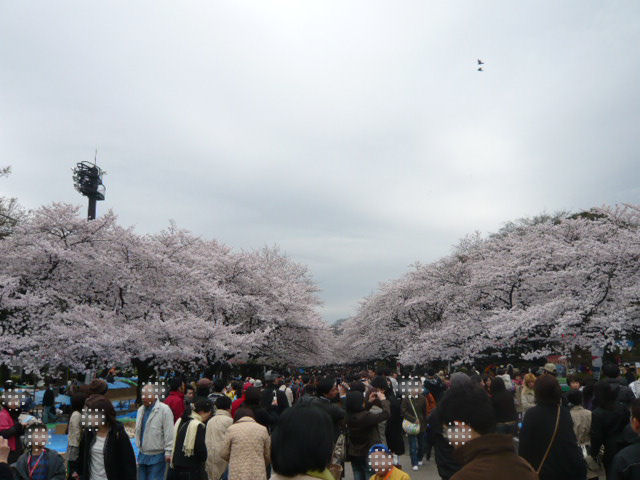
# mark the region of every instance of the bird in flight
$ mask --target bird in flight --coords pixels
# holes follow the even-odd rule
[[[485,63],[483,62],[479,59],[477,60],[478,64],[478,65],[482,65]]]
[[[479,67],[477,70],[481,72],[483,72],[484,71],[482,67]]]

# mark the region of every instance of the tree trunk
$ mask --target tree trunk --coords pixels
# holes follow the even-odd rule
[[[132,364],[136,370],[138,378],[136,396],[136,404],[141,406],[141,391],[143,387],[149,380],[154,373],[155,375],[155,370],[150,366],[149,361],[142,361],[136,358],[132,359]]]

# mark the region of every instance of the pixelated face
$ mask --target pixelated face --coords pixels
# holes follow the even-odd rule
[[[91,409],[85,407],[82,412],[81,417],[81,423],[82,427],[91,430],[96,430],[102,426],[106,424],[106,416],[104,411],[96,409]]]
[[[24,393],[13,390],[3,392],[3,397],[8,409],[15,411],[25,407],[27,402],[28,396]]]
[[[154,404],[157,399],[161,399],[166,397],[167,387],[165,382],[154,382],[146,385],[143,389],[141,393],[142,400],[144,405],[148,407]]]
[[[368,459],[369,465],[375,473],[387,472],[393,468],[393,456],[382,450],[376,450],[370,454]]]
[[[464,422],[455,420],[457,421],[450,422],[446,427],[444,433],[449,442],[449,444],[455,448],[457,448],[464,445],[464,444],[472,439],[471,434],[471,427]]]
[[[24,438],[26,446],[31,448],[35,447],[40,448],[44,448],[49,440],[48,430],[45,428],[38,428],[34,429],[28,430],[25,434]]]
[[[417,398],[422,391],[422,384],[418,378],[410,378],[412,379],[402,380],[399,384],[398,389],[403,399],[404,398]]]

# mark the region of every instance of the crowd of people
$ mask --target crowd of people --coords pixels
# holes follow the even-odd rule
[[[601,380],[570,374],[564,393],[558,380],[556,366],[549,363],[539,371],[520,371],[509,367],[449,374],[429,369],[422,375],[404,376],[385,368],[364,371],[342,370],[287,377],[270,372],[261,379],[246,378],[227,382],[219,378],[200,378],[192,383],[175,374],[166,383],[150,383],[142,387],[134,430],[129,431],[117,420],[115,408],[106,395],[109,384],[99,379],[73,393],[65,458],[46,447],[49,433],[45,423],[22,424],[19,419],[22,407],[20,395],[6,388],[0,413],[0,479],[75,480],[278,480],[340,479],[350,467],[354,479],[405,480],[432,460],[443,480],[507,479],[580,480],[598,478],[612,480],[640,479],[640,384],[632,368],[622,374],[616,364],[604,365]],[[401,465],[400,458],[408,447],[410,465]],[[131,435],[139,452],[135,455]]]

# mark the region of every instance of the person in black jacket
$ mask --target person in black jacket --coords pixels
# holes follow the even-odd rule
[[[252,410],[253,411],[256,422],[266,427],[270,433],[278,420],[278,415],[273,409],[265,408],[261,405],[262,393],[257,387],[249,387],[245,393],[245,400],[243,406]]]
[[[520,435],[519,454],[524,458],[536,469],[540,468],[544,456],[552,440],[559,408],[560,414],[557,434],[553,442],[548,456],[542,465],[539,476],[540,480],[584,480],[586,476],[586,464],[581,451],[577,443],[569,410],[561,405],[562,395],[561,388],[555,376],[543,374],[536,381],[534,388],[536,406],[529,409],[525,414]]]
[[[599,381],[594,388],[594,400],[597,406],[592,413],[591,433],[590,434],[591,441],[590,452],[591,457],[595,459],[598,457],[601,447],[604,446],[604,454],[602,460],[604,466],[607,472],[617,452],[625,446],[623,435],[624,430],[629,421],[629,416],[628,409],[622,404],[617,401],[619,393],[613,384],[606,381]]]
[[[632,439],[632,443],[617,453],[613,460],[607,475],[607,480],[634,480],[640,478],[640,399],[635,399],[631,405],[631,416],[630,425],[634,435]]]
[[[207,480],[205,465],[207,458],[207,449],[205,441],[206,433],[206,423],[213,413],[213,405],[210,399],[201,397],[195,399],[192,405],[193,409],[187,409],[181,418],[175,424],[176,434],[173,450],[171,466],[167,476],[167,480]]]
[[[427,376],[425,380],[423,385],[426,390],[425,395],[431,393],[436,401],[439,402],[446,389],[446,385],[444,383],[441,378],[436,375],[435,369],[431,368],[427,372]]]
[[[405,449],[402,426],[402,420],[401,404],[400,400],[396,397],[390,383],[384,391],[385,397],[390,403],[390,415],[385,427],[385,432],[386,444],[394,455],[399,456],[405,454]]]
[[[383,410],[378,413],[373,413],[366,409],[365,399],[361,391],[349,391],[346,396],[347,424],[348,433],[347,438],[347,457],[352,466],[354,480],[364,480],[374,474],[367,465],[367,457],[371,446],[380,443],[381,439],[377,427],[379,423],[388,419],[390,414],[390,404],[383,392],[372,392],[367,405],[377,405]]]
[[[322,409],[331,417],[334,428],[334,443],[345,428],[345,419],[346,415],[345,410],[335,401],[338,399],[339,389],[335,378],[331,377],[325,377],[320,379],[316,386],[316,396],[305,395],[298,401],[301,405],[312,404]]]
[[[116,412],[110,400],[104,396],[95,394],[87,398],[83,415],[83,431],[81,437],[78,458],[75,462],[70,462],[69,467],[72,473],[71,477],[80,480],[91,480],[105,476],[109,480],[136,480],[136,460],[130,439],[122,424],[116,420]]]
[[[491,383],[490,388],[491,403],[495,414],[497,423],[496,428],[496,433],[515,435],[516,431],[517,412],[515,406],[514,398],[511,392],[507,391],[504,381],[501,377],[496,376]]]
[[[427,431],[428,443],[434,447],[436,465],[440,476],[442,480],[448,480],[457,472],[461,469],[461,465],[453,458],[454,448],[444,434],[442,416],[442,408],[438,404],[427,420],[428,427]],[[486,393],[481,377],[477,376],[477,381],[474,382],[469,376],[461,372],[456,372],[451,377],[451,387],[472,388],[476,386]],[[447,395],[446,391],[443,398]]]
[[[626,379],[620,375],[620,370],[618,366],[609,362],[603,366],[602,372],[604,376],[604,381],[610,384],[613,389],[616,393],[617,401],[628,407],[635,398],[635,396],[632,391],[628,386]],[[595,406],[598,407],[597,400]]]

